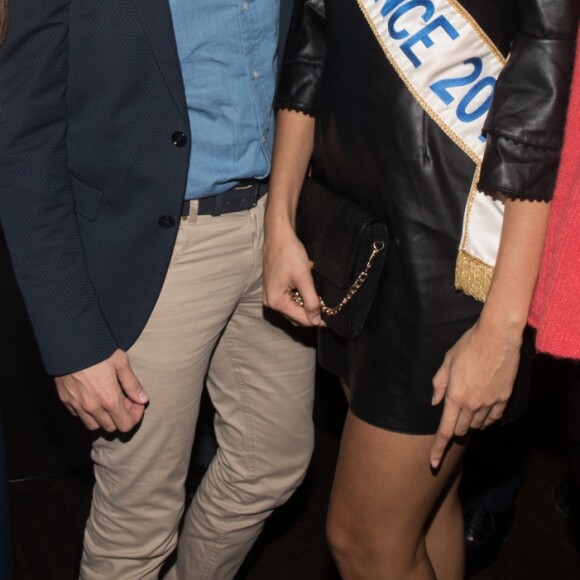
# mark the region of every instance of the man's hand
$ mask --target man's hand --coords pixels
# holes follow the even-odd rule
[[[108,432],[116,431],[129,432],[142,420],[145,406],[150,399],[130,367],[127,354],[121,350],[117,350],[107,359],[86,369],[66,375],[54,377],[59,397],[72,414],[79,417],[88,429],[93,430],[101,428]]]
[[[305,250],[292,229],[288,227],[282,231],[278,227],[276,232],[266,236],[264,251],[264,295],[263,300],[265,305],[279,311],[293,322],[305,326],[321,326],[320,305],[311,274],[311,265]],[[290,294],[293,289],[298,290],[304,302],[303,308],[294,302]]]
[[[493,329],[482,328],[481,320],[467,331],[447,353],[443,363],[433,379],[434,392],[433,405],[439,404],[445,398],[443,413],[431,452],[431,465],[435,469],[439,466],[448,444],[453,437],[466,435],[470,429],[480,429],[486,427],[501,418],[511,394],[520,358],[521,335],[515,336]]]

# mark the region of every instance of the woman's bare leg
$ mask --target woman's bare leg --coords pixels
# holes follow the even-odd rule
[[[458,465],[455,474],[451,476],[452,480],[448,488],[444,489],[427,527],[425,540],[428,555],[435,572],[436,577],[442,580],[460,578],[464,578],[465,556],[464,531],[462,510],[458,492],[460,479],[460,470]]]
[[[328,536],[332,551],[342,576],[347,580],[383,580],[433,580],[437,577],[426,547],[424,530],[438,498],[448,487],[449,482],[455,474],[463,449],[455,444],[451,446],[439,471],[435,473],[430,469],[429,456],[434,436],[420,436],[397,433],[378,428],[362,421],[349,412],[346,422],[331,500],[328,522]],[[461,527],[461,522],[452,517],[434,523],[438,533],[443,533],[444,524]],[[461,576],[446,576],[443,580],[461,580]],[[450,530],[451,537],[458,537],[456,530]],[[461,560],[458,565],[449,568],[461,569]]]

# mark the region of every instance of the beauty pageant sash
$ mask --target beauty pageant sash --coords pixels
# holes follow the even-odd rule
[[[506,60],[473,19],[456,0],[357,0],[388,60],[419,104],[450,138],[459,147],[473,160],[475,169],[464,217],[463,232],[456,264],[455,287],[480,301],[484,301],[487,295],[496,259],[503,218],[504,197],[494,198],[476,190],[485,144],[482,127],[491,103],[496,80]]]

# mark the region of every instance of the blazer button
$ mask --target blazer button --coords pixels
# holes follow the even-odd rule
[[[180,131],[176,131],[171,135],[172,142],[176,147],[180,148],[184,147],[187,143],[188,140],[186,134]]]
[[[166,215],[164,215],[159,218],[158,222],[161,227],[166,228],[171,228],[175,226],[175,221],[173,217]]]

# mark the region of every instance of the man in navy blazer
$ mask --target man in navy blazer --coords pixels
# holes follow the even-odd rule
[[[86,529],[81,578],[92,579],[156,578],[176,544],[184,503],[184,485],[202,388],[205,382],[217,411],[215,428],[220,448],[183,520],[175,564],[166,578],[232,578],[272,509],[284,501],[302,480],[312,451],[313,350],[296,339],[281,322],[265,318],[261,302],[261,264],[262,224],[274,129],[272,103],[276,80],[277,44],[281,44],[291,8],[289,0],[12,0],[8,34],[0,55],[0,217],[46,369],[54,376],[60,398],[90,429],[102,430],[93,447],[96,482],[91,513]]]

